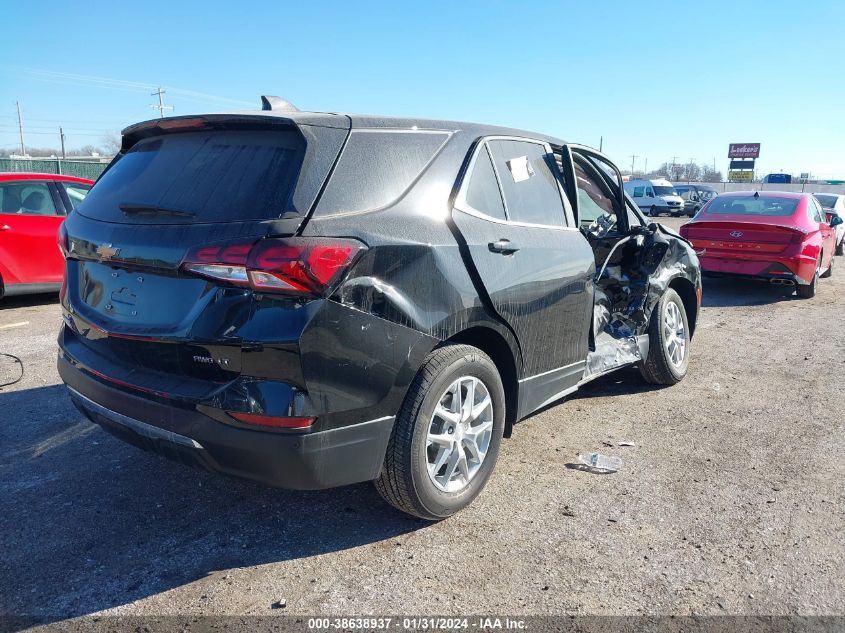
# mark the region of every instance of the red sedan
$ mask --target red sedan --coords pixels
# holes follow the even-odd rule
[[[64,260],[57,246],[57,232],[65,216],[83,200],[94,183],[90,180],[68,176],[28,173],[0,173],[0,297],[21,294],[56,291],[60,288],[64,270]]]
[[[735,192],[721,194],[703,207],[695,218],[681,227],[680,234],[693,243],[698,254],[703,274],[711,276],[736,276],[796,286],[799,297],[808,298],[815,295],[819,277],[829,277],[833,270],[835,247],[835,227],[842,219],[832,219],[830,225],[823,210],[811,194],[778,192]]]

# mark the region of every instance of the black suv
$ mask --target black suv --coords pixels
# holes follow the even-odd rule
[[[624,366],[638,366],[648,382],[673,385],[685,377],[700,300],[700,269],[692,247],[675,233],[645,221],[623,190],[619,170],[597,151],[543,135],[476,124],[301,112],[266,97],[264,111],[157,119],[124,129],[121,151],[61,231],[60,244],[67,258],[58,368],[76,406],[92,420],[127,441],[200,467],[287,488],[316,489],[372,480],[387,501],[403,511],[436,521],[466,506],[483,488],[494,466],[501,441],[516,422],[597,377]]]

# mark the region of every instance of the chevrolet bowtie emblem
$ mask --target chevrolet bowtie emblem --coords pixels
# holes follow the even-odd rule
[[[114,257],[118,255],[121,249],[113,247],[111,244],[102,244],[95,249],[95,253],[102,259],[109,259]]]

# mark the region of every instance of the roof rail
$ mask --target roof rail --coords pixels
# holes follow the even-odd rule
[[[267,95],[261,95],[262,109],[264,111],[280,111],[299,112],[298,108],[288,101],[277,96]]]

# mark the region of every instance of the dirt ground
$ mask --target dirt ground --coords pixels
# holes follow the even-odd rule
[[[55,370],[55,338],[61,315],[54,296],[11,299],[0,302],[0,351],[20,356],[26,373],[18,384],[0,390],[0,614],[58,619],[91,614],[482,614],[845,614],[845,370],[845,257],[832,279],[824,279],[814,300],[798,300],[786,288],[708,279],[688,377],[677,387],[654,389],[632,369],[605,378],[521,423],[504,445],[488,487],[470,508],[438,525],[405,517],[383,503],[369,484],[313,493],[282,491],[199,472],[123,444],[83,419],[71,405]],[[577,452],[595,450],[624,458],[618,473],[601,476],[571,468]],[[0,383],[18,371],[11,359],[0,357]]]

